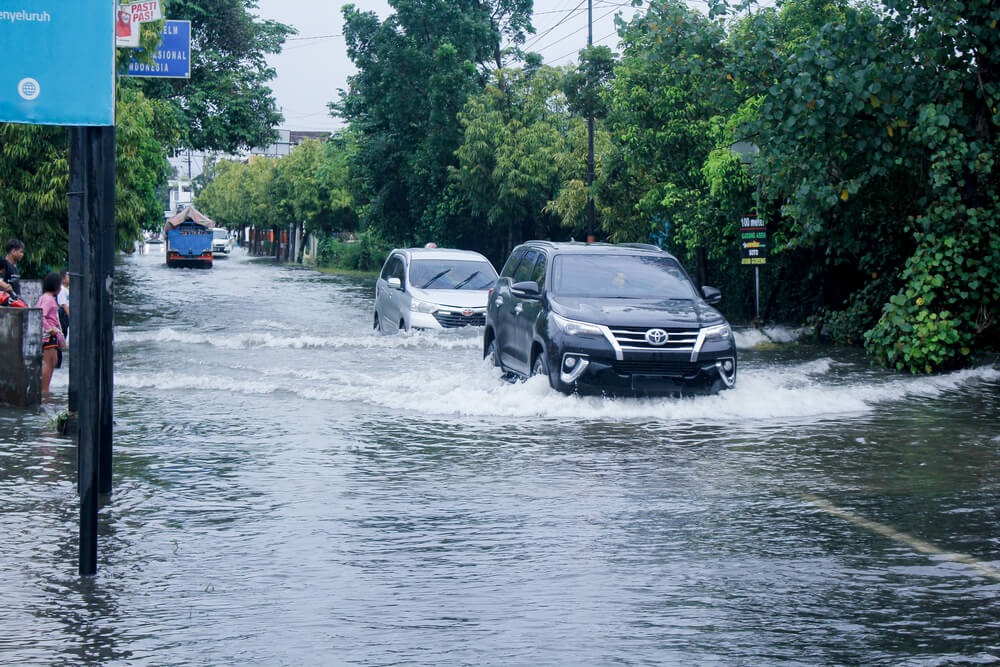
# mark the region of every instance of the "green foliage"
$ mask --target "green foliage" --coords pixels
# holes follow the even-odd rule
[[[281,120],[272,92],[267,84],[276,74],[267,64],[265,56],[279,52],[286,37],[296,30],[277,22],[259,20],[251,13],[257,6],[255,0],[170,0],[165,13],[172,19],[192,21],[192,46],[191,75],[190,80],[139,78],[124,79],[122,85],[141,89],[148,98],[169,102],[178,126],[183,129],[182,145],[193,150],[213,150],[234,153],[241,149],[268,145],[275,137],[274,128]],[[145,27],[141,36],[145,46],[147,31]]]
[[[458,220],[447,230],[438,230],[437,238],[447,243],[464,235],[471,241],[465,246],[479,249],[499,260],[526,235],[546,236],[550,220],[544,209],[558,191],[565,177],[564,164],[568,148],[567,133],[570,120],[563,109],[564,101],[561,91],[562,73],[549,67],[530,71],[514,69],[498,71],[483,92],[469,99],[459,117],[463,130],[464,141],[457,149],[458,166],[451,169],[452,187],[459,192],[465,209],[471,213],[463,224]],[[484,233],[495,240],[493,244],[485,243]]]
[[[529,25],[531,3],[525,0],[393,0],[394,13],[381,22],[374,12],[361,12],[353,5],[344,6],[344,32],[348,53],[358,70],[335,108],[359,134],[359,149],[351,165],[364,189],[360,198],[368,202],[362,224],[376,227],[396,243],[429,236],[442,228],[441,218],[452,216],[459,200],[447,196],[448,168],[456,165],[455,153],[462,141],[458,115],[469,96],[482,89],[487,63],[500,67],[503,61],[502,42],[520,44]]]
[[[323,239],[342,232],[357,230],[359,215],[352,193],[355,186],[346,167],[355,145],[349,134],[340,133],[324,143],[314,140],[305,141],[281,160],[253,157],[247,163],[224,161],[209,167],[212,179],[197,196],[197,205],[218,223],[230,229],[253,227],[260,229],[286,229],[289,223],[301,225],[305,231]]]
[[[214,179],[199,195],[196,201],[198,207],[224,227],[231,229],[254,226],[262,228],[284,227],[289,220],[281,214],[276,172],[276,160],[262,157],[253,157],[246,163],[223,161],[216,165],[217,173]]]
[[[610,48],[603,46],[590,46],[580,51],[580,64],[566,73],[562,85],[567,101],[567,107],[571,113],[584,118],[605,118],[608,113],[606,91],[612,79],[616,59]]]
[[[376,271],[380,269],[392,246],[383,241],[376,231],[369,229],[358,235],[358,239],[354,241],[346,241],[340,238],[326,238],[320,244],[319,265],[354,271]]]
[[[50,269],[62,269],[68,265],[68,203],[69,159],[66,129],[47,126],[0,124],[0,238],[17,237],[27,245],[22,269],[25,276],[40,276]],[[163,112],[163,104],[146,99],[139,91],[123,89],[117,103],[116,156],[116,246],[120,249],[131,248],[143,228],[152,228],[162,220],[162,213],[156,198],[156,187],[165,182],[168,167],[161,141],[171,141],[170,126],[156,117]]]
[[[28,277],[42,277],[47,270],[64,268],[67,263],[68,230],[67,226],[68,204],[66,196],[69,175],[67,133],[65,128],[45,126],[0,123],[0,240],[2,244],[12,237],[24,241],[26,253],[20,265],[22,275]]]
[[[162,223],[162,209],[157,197],[157,188],[166,182],[169,166],[165,156],[164,143],[170,143],[176,139],[176,132],[170,133],[171,128],[157,119],[170,118],[165,102],[147,99],[140,91],[123,87],[117,104],[116,151],[116,244],[119,249],[131,248],[134,241],[141,238],[142,229],[157,229]]]

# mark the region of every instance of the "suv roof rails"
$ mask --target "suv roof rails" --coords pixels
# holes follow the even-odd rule
[[[631,247],[639,249],[655,250],[661,252],[667,252],[660,247],[653,244],[643,243],[624,243],[619,245],[626,247]]]

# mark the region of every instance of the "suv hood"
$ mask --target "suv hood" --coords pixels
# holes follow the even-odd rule
[[[448,289],[444,290],[424,289],[410,287],[409,292],[414,298],[444,306],[463,308],[486,308],[489,290],[458,290]]]
[[[686,299],[621,299],[570,297],[553,298],[549,296],[552,310],[565,317],[586,322],[610,326],[663,327],[673,328],[700,327],[704,325],[720,323],[725,321],[715,309],[703,302]]]

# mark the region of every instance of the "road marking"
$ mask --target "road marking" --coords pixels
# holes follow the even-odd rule
[[[929,543],[885,525],[868,519],[841,508],[819,497],[805,493],[802,497],[809,503],[830,514],[877,533],[895,541],[906,545],[921,553],[938,556],[945,560],[961,563],[969,566],[985,577],[1000,581],[1000,570],[972,556],[962,553],[945,551]]]

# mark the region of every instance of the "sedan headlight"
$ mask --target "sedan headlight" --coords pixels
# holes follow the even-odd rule
[[[551,322],[560,329],[567,335],[588,335],[603,336],[604,333],[602,328],[596,325],[565,318],[552,312],[549,317]]]
[[[728,324],[722,324],[708,327],[703,330],[704,338],[705,342],[723,342],[728,341],[731,335],[731,331]]]
[[[410,305],[410,310],[413,312],[428,313],[435,313],[438,309],[438,305],[433,303],[421,301],[416,299],[412,299]]]

